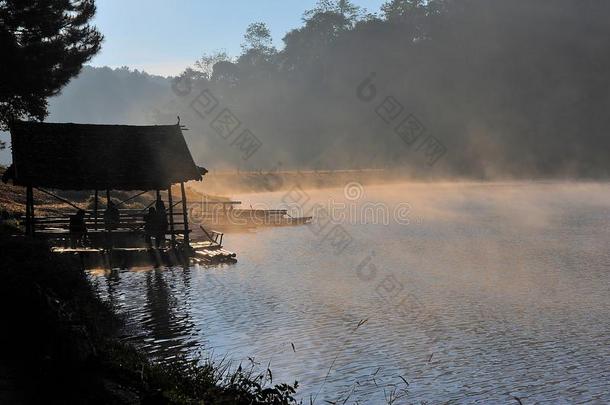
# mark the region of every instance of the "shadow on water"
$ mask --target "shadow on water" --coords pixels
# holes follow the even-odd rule
[[[192,321],[189,302],[191,272],[188,267],[164,268],[151,268],[114,269],[103,271],[103,277],[92,277],[92,281],[97,287],[98,291],[125,319],[125,339],[143,349],[159,362],[169,362],[179,357],[191,358],[198,352],[200,345],[196,337],[198,331]],[[92,276],[100,274],[92,271]],[[138,277],[142,272],[144,277]],[[105,284],[105,290],[101,284]]]

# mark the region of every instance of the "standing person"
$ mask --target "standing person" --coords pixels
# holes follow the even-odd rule
[[[109,201],[106,209],[104,212],[104,221],[106,230],[110,231],[111,230],[117,229],[120,222],[120,214],[118,209],[115,204],[111,201]]]
[[[72,248],[76,248],[79,245],[83,246],[85,236],[87,231],[85,221],[85,210],[79,209],[76,214],[70,216],[69,221],[69,227],[71,246]]]
[[[168,228],[168,223],[167,214],[164,202],[160,199],[157,199],[156,204],[156,212],[157,218],[155,238],[157,248],[160,247],[161,243],[165,241],[165,236],[167,232]]]
[[[106,233],[105,237],[106,241],[106,248],[110,249],[114,247],[114,242],[112,234],[112,230],[117,229],[120,223],[120,214],[118,209],[116,205],[109,199],[106,210],[104,212],[104,222]]]
[[[145,239],[147,244],[149,248],[152,248],[151,237],[156,235],[156,231],[157,215],[155,207],[150,207],[147,214],[144,215],[144,221]]]

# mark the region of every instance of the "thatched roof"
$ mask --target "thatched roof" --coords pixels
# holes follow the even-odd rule
[[[62,123],[16,122],[11,125],[11,133],[13,164],[6,174],[17,185],[67,190],[91,190],[95,189],[132,190],[144,190],[167,189],[171,184],[191,180],[201,180],[205,170],[196,166],[186,144],[179,125],[150,126],[98,125]]]

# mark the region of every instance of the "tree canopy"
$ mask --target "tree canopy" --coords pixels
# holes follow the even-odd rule
[[[57,94],[70,79],[79,73],[84,63],[99,51],[103,37],[90,22],[96,11],[94,0],[0,0],[0,53],[2,60],[0,64],[0,129],[7,129],[11,120],[27,118],[42,120],[47,116],[47,99]]]
[[[599,0],[584,2],[577,0],[504,1],[472,0],[390,0],[375,14],[358,9],[355,18],[350,17],[349,4],[326,0],[304,15],[302,24],[286,34],[282,45],[271,42],[268,27],[261,22],[247,28],[241,55],[207,54],[183,75],[190,77],[189,90],[173,93],[166,79],[120,70],[88,68],[50,104],[54,120],[84,119],[105,122],[174,124],[177,114],[191,130],[186,133],[196,159],[214,167],[271,168],[281,161],[282,167],[325,168],[394,167],[414,176],[486,178],[511,177],[610,177],[610,162],[606,156],[610,145],[610,92],[610,53],[610,2]],[[430,169],[417,146],[410,146],[395,130],[407,117],[413,117],[423,126],[424,136],[434,136],[446,146],[447,154]],[[231,144],[236,139],[217,136],[210,123],[227,107],[242,125],[231,135],[236,138],[247,128],[264,144],[247,162]],[[196,114],[191,103],[206,88],[217,108],[209,116]],[[370,85],[372,99],[358,97],[362,85]],[[386,116],[393,104],[395,119]]]
[[[303,15],[303,25],[285,34],[283,49],[272,48],[269,29],[262,23],[253,23],[246,31],[242,55],[234,59],[226,58],[214,64],[213,75],[195,80],[199,87],[211,87],[216,95],[232,106],[241,121],[256,129],[270,154],[300,166],[353,166],[399,165],[414,173],[426,173],[427,167],[417,160],[417,155],[396,135],[395,122],[387,124],[377,115],[381,101],[390,96],[399,102],[403,115],[410,114],[417,118],[428,134],[442,141],[449,153],[434,170],[437,174],[481,177],[506,176],[610,176],[606,153],[610,145],[607,130],[610,126],[610,95],[605,89],[609,87],[610,49],[610,3],[602,0],[583,2],[576,0],[505,1],[471,0],[388,0],[376,15],[360,9],[347,0],[322,0]],[[378,97],[372,104],[361,103],[355,95],[358,85],[373,72]],[[259,165],[264,165],[265,159],[261,153]]]

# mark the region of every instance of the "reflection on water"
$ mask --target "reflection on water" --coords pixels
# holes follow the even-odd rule
[[[91,279],[101,295],[128,317],[128,337],[160,359],[170,359],[180,353],[193,355],[201,349],[247,363],[251,357],[265,368],[270,361],[275,381],[299,381],[303,398],[316,397],[316,403],[348,396],[349,402],[378,403],[394,391],[405,395],[397,403],[448,402],[516,403],[515,396],[526,402],[582,402],[607,403],[610,399],[610,315],[608,294],[610,285],[610,189],[604,184],[463,184],[411,185],[367,187],[356,205],[382,201],[391,208],[408,201],[412,208],[410,224],[345,221],[345,228],[354,240],[340,255],[308,227],[275,228],[227,235],[227,247],[238,252],[237,265],[209,268],[133,269],[91,273]],[[343,190],[308,191],[313,202],[343,201]],[[241,200],[280,205],[282,192],[262,195],[237,196]]]
[[[91,272],[93,282],[103,299],[107,300],[122,314],[126,315],[126,340],[135,342],[159,361],[169,361],[181,355],[188,357],[196,354],[195,349],[200,345],[197,339],[197,328],[190,319],[190,268],[171,268],[141,269],[97,271]]]

